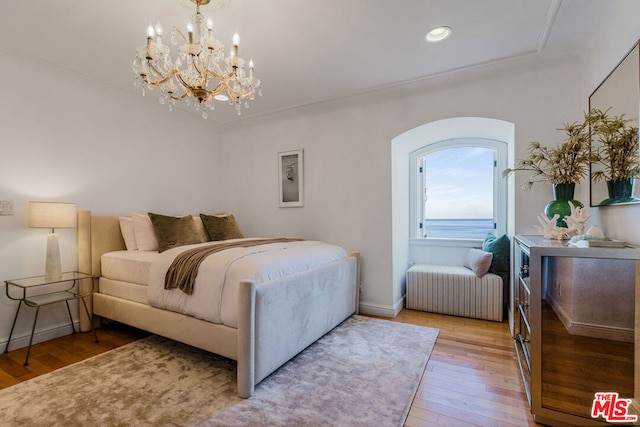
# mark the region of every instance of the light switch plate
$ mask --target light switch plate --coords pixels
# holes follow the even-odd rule
[[[5,216],[13,216],[14,214],[14,203],[11,201],[0,201],[0,215]]]

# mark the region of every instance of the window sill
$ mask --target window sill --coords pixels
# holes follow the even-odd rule
[[[413,247],[459,247],[470,248],[468,247],[480,248],[482,247],[483,239],[459,239],[437,238],[415,238],[409,240],[409,245]]]

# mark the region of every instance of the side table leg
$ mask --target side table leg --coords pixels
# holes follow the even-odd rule
[[[10,334],[7,340],[4,352],[6,354],[8,351],[8,347],[13,334],[16,323],[20,309],[22,305],[22,300],[20,300],[19,303],[14,319],[11,329]]]
[[[76,332],[71,313],[68,300],[65,301],[66,304],[69,316],[71,325],[72,326],[73,334],[77,333]]]
[[[94,336],[95,343],[99,342],[93,324],[93,319],[91,314],[90,314],[84,298],[80,298],[80,300],[81,300],[90,323],[91,329]]]
[[[28,366],[28,361],[30,354],[31,347],[35,329],[40,307],[36,307],[36,311],[35,315],[31,334],[28,348],[25,360],[24,366]]]

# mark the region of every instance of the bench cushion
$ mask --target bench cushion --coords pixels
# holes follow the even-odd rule
[[[407,271],[407,308],[412,309],[445,314],[497,321],[503,321],[503,279],[496,274],[488,273],[481,277],[477,277],[470,269],[460,266],[452,266],[421,264],[416,264]]]

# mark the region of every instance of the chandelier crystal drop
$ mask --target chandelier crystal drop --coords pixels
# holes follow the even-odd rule
[[[203,110],[202,116],[207,119],[207,110],[214,110],[216,101],[225,102],[235,107],[239,116],[243,107],[248,108],[250,100],[254,99],[256,91],[262,96],[260,80],[254,77],[254,64],[252,60],[247,63],[238,56],[239,34],[234,34],[230,54],[226,57],[224,44],[213,36],[213,21],[200,13],[200,6],[208,4],[210,0],[191,0],[196,6],[196,14],[191,16],[186,35],[179,28],[173,27],[170,40],[173,45],[181,44],[178,48],[178,57],[172,61],[170,47],[162,42],[163,29],[159,22],[154,27],[150,24],[147,30],[146,44],[137,48],[133,68],[136,75],[134,86],[141,87],[143,96],[155,86],[159,87],[161,92],[159,102],[164,105],[168,104],[170,111],[177,101],[185,100],[188,106],[191,97],[196,111]]]

